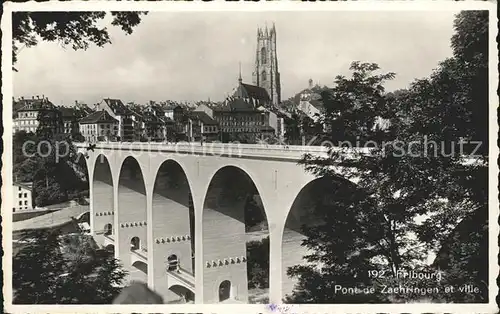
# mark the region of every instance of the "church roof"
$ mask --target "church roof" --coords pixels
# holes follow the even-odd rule
[[[231,111],[254,111],[255,109],[254,105],[248,102],[241,98],[234,98],[236,99],[232,99],[228,102],[228,106]]]
[[[258,86],[242,83],[240,83],[234,94],[234,97],[243,98],[251,98],[262,101],[270,101],[270,97],[266,89],[263,88]]]

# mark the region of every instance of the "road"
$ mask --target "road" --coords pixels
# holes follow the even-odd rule
[[[30,229],[42,229],[60,226],[71,221],[72,217],[76,217],[81,214],[89,210],[88,204],[83,206],[76,206],[64,208],[45,215],[38,216],[33,218],[13,223],[13,232],[25,230]]]

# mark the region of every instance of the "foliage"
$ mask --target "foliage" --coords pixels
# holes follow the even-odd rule
[[[378,227],[383,223],[382,219],[372,201],[363,191],[346,182],[335,177],[329,178],[325,176],[311,193],[312,207],[314,211],[308,214],[309,218],[313,216],[321,223],[302,225],[302,232],[308,236],[301,244],[311,250],[310,254],[304,256],[305,264],[293,266],[286,271],[288,275],[300,279],[291,296],[286,296],[286,302],[293,303],[359,303],[382,302],[386,299],[376,294],[344,294],[335,292],[335,286],[366,288],[374,285],[373,278],[368,277],[368,271],[376,269],[386,270],[384,265],[377,262],[377,256],[391,257],[385,246],[383,230]]]
[[[48,41],[58,41],[63,47],[70,46],[75,50],[82,49],[86,50],[92,43],[100,47],[111,43],[111,39],[106,26],[99,25],[109,14],[105,12],[85,12],[14,12],[12,16],[13,34],[13,63],[15,64],[21,47],[31,47],[37,45],[39,40]],[[127,34],[131,34],[133,30],[141,21],[141,15],[148,13],[146,12],[134,12],[111,12],[111,25],[119,27]]]
[[[247,272],[248,278],[249,288],[269,288],[269,236],[259,241],[252,241],[247,243]]]
[[[364,142],[371,140],[377,139],[377,131],[374,127],[377,117],[385,117],[389,115],[386,99],[384,95],[385,90],[383,85],[385,81],[393,79],[396,75],[392,72],[379,74],[375,73],[380,69],[378,65],[374,63],[363,63],[356,61],[351,64],[352,77],[337,76],[334,82],[335,87],[321,91],[321,97],[325,110],[323,117],[323,124],[328,126],[330,137],[333,143],[337,143],[341,141],[347,141],[354,143],[357,141]]]
[[[313,140],[323,133],[323,126],[321,120],[315,121],[309,117],[303,114],[297,113],[293,113],[291,118],[286,118],[285,125],[285,137],[288,144],[295,145],[317,145],[311,141]]]
[[[13,276],[14,304],[110,304],[121,290],[121,285],[126,274],[115,258],[105,251],[97,250],[95,245],[91,245],[90,240],[81,235],[74,236],[69,241],[60,235],[60,231],[30,231],[23,236],[32,240],[22,248],[13,258]]]
[[[247,232],[262,223],[266,221],[265,213],[263,209],[256,201],[253,197],[248,197],[245,206],[244,210],[245,218],[245,227]]]
[[[34,202],[36,206],[44,206],[63,202],[68,199],[68,194],[74,195],[83,190],[88,190],[88,181],[78,175],[78,173],[87,173],[85,166],[85,162],[80,155],[77,155],[76,150],[70,138],[66,136],[57,136],[41,137],[43,133],[35,134],[22,131],[15,133],[13,137],[13,157],[14,163],[13,168],[14,180],[21,182],[33,182]]]
[[[374,224],[374,235],[356,237],[360,241],[352,248],[370,247],[370,254],[378,259],[376,267],[385,267],[393,281],[397,272],[406,269],[422,269],[426,251],[447,251],[447,261],[455,263],[444,272],[450,284],[473,283],[483,288],[480,294],[466,296],[461,294],[439,296],[442,300],[458,302],[484,302],[487,295],[486,287],[480,282],[487,282],[487,172],[488,122],[487,12],[465,11],[457,15],[455,22],[455,34],[452,39],[453,57],[442,62],[429,78],[414,81],[408,89],[389,94],[384,93],[383,81],[393,78],[394,74],[373,74],[380,68],[375,64],[354,62],[351,67],[352,79],[337,77],[336,86],[322,95],[326,111],[323,121],[331,127],[331,141],[343,140],[365,142],[371,141],[376,145],[367,156],[361,152],[353,157],[345,154],[345,150],[331,150],[328,158],[321,158],[305,155],[301,163],[306,169],[319,177],[334,177],[338,175],[330,165],[337,163],[344,167],[342,177],[352,180],[359,179],[356,183],[365,195],[337,206],[344,209],[358,208],[360,217],[352,217],[348,225],[352,228],[364,224]],[[357,280],[368,262],[338,261],[340,251],[330,249],[342,239],[343,232],[333,232],[343,220],[332,220],[325,230],[307,229],[306,233],[309,238],[303,245],[319,251],[310,261],[317,261],[320,255],[330,262],[321,269],[300,266],[291,269],[290,274],[299,277],[299,289],[289,298],[288,302],[333,302],[332,297],[332,282],[336,282],[338,276],[349,274]],[[316,207],[320,215],[343,217],[333,205]],[[461,150],[464,140],[481,141],[481,147],[470,157],[471,147]],[[388,119],[391,125],[385,130],[373,128],[377,117]],[[469,228],[467,232],[457,226],[458,222],[477,215],[482,218],[467,224]],[[464,164],[464,157],[477,160],[472,164]],[[359,302],[360,296],[346,302]],[[363,223],[366,216],[373,217]]]

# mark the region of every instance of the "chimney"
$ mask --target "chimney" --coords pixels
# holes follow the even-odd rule
[[[39,98],[40,100],[39,95],[36,96],[38,100]]]
[[[311,79],[309,79],[309,88],[311,89],[313,86],[313,80]]]
[[[35,96],[32,96],[33,101],[35,98]]]

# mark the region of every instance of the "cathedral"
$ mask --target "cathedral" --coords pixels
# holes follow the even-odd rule
[[[255,68],[252,76],[254,85],[264,88],[268,92],[272,105],[278,105],[281,101],[281,94],[280,75],[278,69],[278,64],[276,44],[276,31],[274,23],[272,27],[269,31],[266,25],[265,29],[258,28],[257,33],[257,44],[255,64]]]

